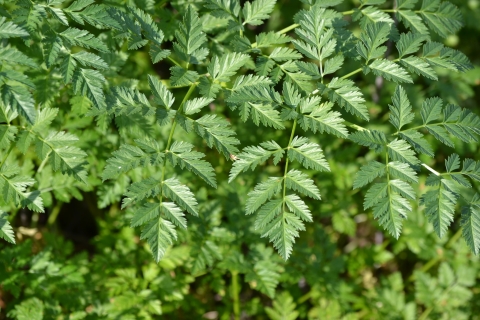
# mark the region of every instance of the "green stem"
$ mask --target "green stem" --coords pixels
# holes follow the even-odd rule
[[[183,112],[182,111],[185,103],[189,98],[195,89],[197,85],[197,83],[193,83],[195,84],[192,84],[187,92],[184,97],[177,111],[177,113]],[[174,118],[172,126],[170,130],[169,135],[167,142],[166,148],[165,149],[165,153],[168,153],[171,145],[173,136],[176,126],[177,122]],[[161,183],[163,183],[165,175],[166,167],[166,159],[163,163],[161,178]],[[163,197],[163,193],[161,187],[159,197],[161,204]]]
[[[345,122],[343,124],[358,131],[369,131],[368,129],[352,123],[347,121],[343,121]]]
[[[240,320],[240,309],[239,292],[238,275],[238,271],[231,271],[232,277],[232,286],[231,291],[233,303],[233,307],[234,319],[236,320]]]
[[[346,75],[342,76],[341,79],[345,79],[351,77],[351,76],[356,74],[362,71],[362,68],[359,68],[351,72]]]
[[[288,156],[287,154],[286,160],[283,181],[283,199],[285,199],[286,195],[286,178],[288,170],[288,165],[289,163]],[[295,119],[293,124],[291,133],[289,141],[287,148],[287,152],[288,154],[288,150],[291,146],[291,145],[295,132],[297,123],[297,119]],[[282,207],[283,205],[283,210],[282,215],[284,211],[285,213],[285,202],[284,200]]]
[[[2,168],[9,155],[13,149],[15,144],[11,143],[10,147],[0,163],[0,169]]]
[[[53,208],[50,214],[47,222],[50,226],[54,224],[57,218],[62,206],[62,203],[60,202],[58,202]]]
[[[347,11],[341,12],[342,15],[352,15],[354,12],[354,10],[351,10]]]
[[[181,65],[179,63],[169,56],[168,55],[167,59],[177,66],[181,67]]]

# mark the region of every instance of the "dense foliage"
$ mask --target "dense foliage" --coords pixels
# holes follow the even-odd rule
[[[480,4],[477,0],[454,3],[438,0],[287,0],[97,1],[92,0],[0,1],[0,239],[0,317],[18,319],[189,319],[196,318],[343,319],[469,319],[480,313],[478,254],[480,250],[480,159],[478,152],[480,125],[475,94],[480,84],[480,60],[471,62],[478,50]]]

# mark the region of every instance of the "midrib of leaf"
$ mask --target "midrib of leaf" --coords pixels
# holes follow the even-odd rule
[[[176,118],[174,118],[169,134],[166,147],[164,151],[166,155],[168,153],[171,146],[173,136],[177,123]],[[195,84],[192,84],[187,92],[184,97],[177,111],[177,113],[183,112],[183,108],[185,103],[189,98],[195,89],[197,85],[197,83],[193,83]],[[163,184],[165,176],[166,169],[166,165],[167,161],[164,161],[162,168],[161,178],[160,183]],[[158,197],[161,205],[163,201],[163,188],[160,188],[160,191]]]
[[[284,219],[285,205],[286,192],[287,186],[286,188],[287,178],[289,160],[287,156],[285,160],[285,165],[283,187],[283,194],[282,215],[282,221],[283,225],[284,223],[285,217]],[[293,123],[293,124],[289,141],[288,145],[285,150],[292,148],[292,143],[294,136],[296,128],[297,123],[297,119],[296,117]],[[296,110],[296,112],[299,112],[299,108],[297,105]]]

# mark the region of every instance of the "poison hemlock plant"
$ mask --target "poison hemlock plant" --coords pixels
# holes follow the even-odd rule
[[[431,96],[419,106],[409,100],[406,87],[421,77],[433,82],[439,79],[438,69],[463,72],[473,68],[465,55],[436,41],[458,31],[462,25],[460,11],[446,1],[397,1],[394,9],[387,9],[384,1],[361,1],[361,7],[341,13],[335,9],[342,1],[303,0],[304,8],[297,13],[291,26],[277,32],[251,32],[269,18],[276,0],[256,0],[249,2],[209,0],[190,5],[175,4],[179,17],[163,30],[157,19],[141,7],[96,3],[91,0],[43,2],[16,1],[0,11],[1,108],[0,119],[0,188],[2,192],[0,224],[1,237],[14,244],[15,238],[6,212],[22,207],[41,213],[55,201],[63,202],[95,187],[105,198],[101,206],[105,207],[123,198],[121,207],[133,212],[131,227],[141,227],[141,238],[148,243],[156,261],[160,261],[179,237],[178,230],[187,228],[188,215],[199,216],[199,202],[194,195],[204,186],[224,188],[216,178],[218,170],[226,170],[229,161],[233,161],[228,182],[235,184],[236,179],[270,161],[276,169],[245,195],[245,215],[255,214],[253,228],[270,241],[283,259],[290,258],[296,240],[314,219],[311,199],[321,201],[321,179],[313,180],[313,172],[332,172],[325,136],[347,140],[373,150],[377,156],[360,169],[353,183],[355,189],[372,184],[366,192],[363,206],[393,237],[398,238],[413,203],[420,199],[427,217],[439,237],[443,237],[454,219],[455,209],[462,188],[473,188],[480,179],[480,162],[466,158],[460,170],[460,157],[454,153],[445,162],[445,172],[441,174],[422,161],[419,153],[434,158],[435,150],[425,134],[454,149],[456,139],[465,143],[478,142],[480,120],[475,113]],[[367,104],[368,98],[352,78],[360,73],[371,79],[370,74],[397,85],[389,112],[391,127],[377,127]],[[129,52],[146,52],[152,64],[171,64],[169,77],[162,79],[153,74],[133,81],[121,71]],[[477,195],[466,199],[460,218],[465,241],[476,255],[480,249],[480,217]],[[280,132],[278,141],[268,139],[239,150],[239,145],[251,139],[236,135],[235,127],[242,126],[241,121],[253,123],[265,132]],[[88,142],[106,134],[114,136],[103,141],[113,152],[107,161],[101,150],[86,154]],[[82,137],[83,116],[95,117],[97,129]],[[222,157],[220,168],[204,153],[205,148],[215,148]],[[420,193],[416,187],[420,176],[428,171],[427,191]],[[70,190],[65,197],[57,191],[58,181]],[[357,37],[351,30],[358,20],[361,30]],[[56,177],[47,182],[44,171]],[[189,170],[193,175],[176,174]],[[66,120],[72,114],[79,119]]]
[[[8,318],[111,318],[152,319],[162,314],[178,318],[195,315],[218,318],[256,316],[274,319],[363,317],[440,318],[462,319],[477,306],[466,306],[474,294],[476,256],[480,251],[480,162],[478,156],[480,119],[464,98],[476,71],[465,54],[447,46],[463,26],[461,10],[446,0],[362,0],[354,2],[338,0],[279,1],[275,0],[131,1],[60,0],[0,2],[0,237],[6,241],[0,252],[0,306],[6,296]],[[68,237],[61,215],[71,222],[90,211],[101,230],[94,239],[94,255],[74,254],[73,246],[60,238],[60,229]],[[415,254],[414,264],[431,259],[420,268],[404,268],[391,257],[405,255]],[[81,202],[80,213],[67,204],[74,199]],[[444,88],[464,85],[462,95]],[[284,15],[283,6],[296,9],[294,16]],[[441,261],[433,276],[427,271]],[[462,236],[468,246],[454,242]],[[376,274],[388,273],[377,283]],[[263,308],[266,298],[272,299],[269,307]],[[377,224],[387,232],[375,232]]]

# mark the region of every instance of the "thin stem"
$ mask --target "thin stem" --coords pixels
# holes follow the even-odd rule
[[[167,59],[177,66],[181,67],[181,65],[179,63],[169,56],[168,55]]]
[[[193,92],[197,85],[195,82],[194,84],[192,84],[187,92],[184,97],[177,111],[177,113],[178,113],[182,112],[184,104],[186,102]],[[171,145],[173,136],[176,126],[177,122],[174,118],[172,126],[170,130],[169,135],[167,142],[166,148],[165,149],[165,153],[168,153]],[[163,183],[165,175],[166,167],[166,159],[163,163],[161,178],[161,183]],[[163,197],[162,189],[161,187],[159,196],[160,202],[161,204]]]
[[[345,79],[350,77],[362,71],[362,68],[359,68],[351,72],[346,75],[342,76],[341,79]]]
[[[0,163],[0,168],[2,168],[9,155],[13,149],[15,144],[11,143],[10,147]]]
[[[343,124],[358,131],[369,131],[368,129],[352,123],[347,121],[343,121],[345,122]]]
[[[62,203],[60,202],[58,202],[54,207],[51,212],[48,218],[48,222],[47,220],[48,225],[53,225],[55,222],[57,218],[60,211],[61,211]]]
[[[47,154],[45,158],[42,162],[37,170],[38,173],[42,171],[48,160],[48,156],[50,155],[51,151],[51,149]]]
[[[351,10],[347,11],[341,12],[342,15],[352,15],[354,12],[354,10]]]
[[[286,160],[283,181],[283,199],[285,199],[286,195],[286,178],[288,170],[288,166],[289,162],[288,156],[287,155]],[[291,133],[289,141],[287,148],[287,153],[288,151],[288,150],[291,146],[292,141],[295,133],[297,123],[297,119],[295,119],[293,124]],[[283,205],[282,211],[283,209],[282,215],[284,211],[285,213],[285,201],[283,201]]]
[[[238,271],[231,271],[232,275],[232,286],[231,291],[233,303],[233,307],[234,319],[236,320],[240,320],[240,307],[239,294],[238,275]]]

